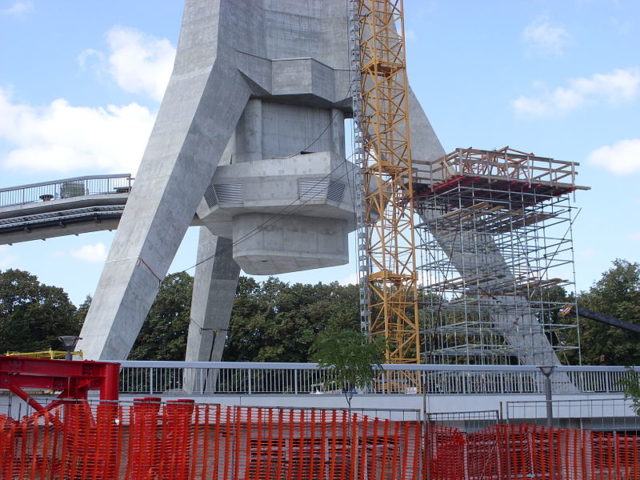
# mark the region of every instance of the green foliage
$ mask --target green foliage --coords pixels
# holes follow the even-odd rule
[[[582,293],[578,299],[578,304],[590,310],[633,323],[640,323],[640,264],[618,259],[613,262],[613,267],[606,271],[602,276],[587,293]],[[582,357],[584,364],[603,365],[640,365],[640,336],[635,333],[609,326],[587,319],[580,319],[581,333]]]
[[[188,329],[190,320],[190,312],[193,278],[187,273],[182,272],[168,275],[162,283],[155,301],[151,308],[128,359],[137,360],[184,360],[185,356]]]
[[[356,328],[359,322],[358,299],[358,291],[356,286],[342,286],[335,282],[328,285],[319,283],[315,285],[297,283],[291,286],[273,277],[259,284],[253,278],[240,277],[223,358],[225,361],[304,362],[309,361],[309,350],[318,334],[328,328],[340,329],[349,328]]]
[[[82,327],[92,301],[92,297],[88,294],[83,302],[83,303],[78,306],[76,311],[74,314],[74,320]]]
[[[61,335],[75,335],[79,334],[80,326],[74,316],[76,309],[65,292],[61,288],[45,285],[39,282],[37,277],[25,271],[10,269],[5,271],[0,271],[0,352],[14,351],[19,352],[29,352],[47,350],[51,348],[59,351],[62,347],[57,337]]]
[[[319,334],[312,347],[312,359],[318,362],[320,368],[332,368],[336,383],[341,386],[350,409],[353,392],[354,388],[364,388],[369,385],[376,376],[377,372],[384,360],[384,342],[379,338],[372,341],[364,334],[353,329],[343,330],[329,329]]]
[[[618,382],[623,388],[625,399],[632,399],[632,407],[636,414],[636,415],[640,415],[640,375],[632,367],[627,367],[628,375]]]

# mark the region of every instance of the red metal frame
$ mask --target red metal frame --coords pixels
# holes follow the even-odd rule
[[[118,400],[119,392],[118,384],[120,364],[108,362],[78,361],[43,359],[38,359],[14,356],[0,356],[0,389],[5,389],[14,393],[38,411],[46,411],[60,404],[66,399],[87,399],[88,390],[100,390],[100,400]],[[45,406],[36,401],[24,388],[30,388],[59,391],[57,399]]]

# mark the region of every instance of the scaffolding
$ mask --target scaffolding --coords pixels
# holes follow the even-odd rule
[[[571,230],[573,211],[570,192],[586,188],[575,185],[576,163],[535,156],[505,147],[499,150],[458,149],[433,163],[423,165],[416,189],[416,210],[423,222],[418,225],[422,295],[422,316],[426,363],[519,364],[557,365],[558,359],[578,349],[577,323],[557,316],[558,310],[568,302],[562,289],[573,289],[573,252]]]

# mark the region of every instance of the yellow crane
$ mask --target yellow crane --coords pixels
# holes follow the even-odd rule
[[[410,135],[403,9],[403,0],[355,0],[352,4],[352,28],[354,49],[352,53],[354,80],[352,84],[354,99],[355,149],[354,154],[361,169],[362,211],[358,220],[360,274],[362,313],[370,334],[383,336],[387,342],[386,359],[388,363],[421,363],[418,285],[414,231],[413,176]]]

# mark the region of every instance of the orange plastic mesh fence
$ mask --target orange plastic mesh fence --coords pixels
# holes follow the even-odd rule
[[[261,479],[277,480],[338,479],[419,479],[421,470],[422,426],[419,422],[397,422],[353,414],[340,410],[309,410],[236,407],[196,404],[191,401],[162,402],[155,398],[144,398],[129,405],[104,403],[92,406],[83,402],[65,404],[45,414],[35,414],[18,422],[6,417],[0,418],[0,479],[98,479],[102,480]]]
[[[66,404],[46,413],[33,415],[18,422],[0,415],[0,479],[179,480],[183,479],[260,480],[360,479],[397,480],[569,479],[640,479],[640,443],[635,435],[562,429],[531,425],[496,425],[474,433],[465,433],[454,428],[411,421],[394,421],[353,414],[340,410],[311,410],[245,407],[226,407],[182,401],[162,403],[159,398],[144,398],[129,404],[107,403],[92,405],[83,402]]]
[[[465,479],[473,480],[488,479],[602,480],[640,479],[640,441],[636,435],[566,429],[524,424],[510,425],[496,425],[475,433],[467,434],[452,428],[440,427],[434,429],[428,428],[425,446],[428,458],[426,462],[427,474],[425,478],[454,480]]]

